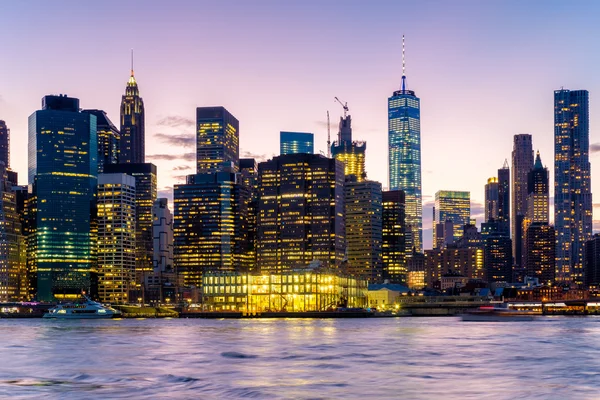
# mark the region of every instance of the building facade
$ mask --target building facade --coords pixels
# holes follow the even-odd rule
[[[433,225],[434,231],[433,243],[437,243],[436,229],[435,228],[438,223],[444,223],[447,221],[452,221],[454,237],[455,242],[463,235],[464,226],[470,224],[470,192],[460,191],[449,191],[441,190],[435,193],[435,199]]]
[[[498,178],[494,177],[489,178],[485,187],[485,221],[489,221],[490,219],[497,220],[499,217],[499,185]]]
[[[595,234],[592,238],[585,243],[584,274],[586,286],[590,287],[599,288],[600,286],[600,234]]]
[[[132,64],[131,74],[127,84],[125,93],[122,97],[120,112],[120,134],[121,136],[119,150],[119,163],[135,163],[137,164],[145,162],[145,115],[143,99],[140,96],[138,85],[134,76],[133,66]]]
[[[534,222],[528,227],[526,236],[527,240],[526,245],[526,249],[527,257],[525,266],[527,277],[534,278],[538,278],[540,283],[544,285],[552,285],[555,280],[555,272],[556,236],[555,229],[546,223]]]
[[[314,154],[314,134],[312,133],[293,132],[281,131],[280,134],[280,155],[290,154],[305,153]]]
[[[366,142],[352,140],[351,115],[340,118],[338,138],[331,146],[331,154],[333,158],[342,162],[345,168],[345,176],[355,176],[358,182],[363,181],[366,177],[365,160]]]
[[[510,234],[510,203],[511,199],[510,194],[510,170],[507,159],[502,168],[498,169],[498,220],[501,229],[508,237]]]
[[[406,226],[405,221],[404,192],[399,189],[394,191],[383,191],[382,196],[383,207],[382,216],[382,250],[383,278],[395,283],[407,283],[407,257],[405,239],[405,232]]]
[[[97,120],[97,127],[98,153],[97,157],[98,167],[98,173],[104,173],[104,164],[117,164],[119,161],[120,132],[108,117],[105,111],[101,110],[84,110],[81,112],[95,115]]]
[[[512,282],[512,241],[507,235],[495,233],[489,235],[485,238],[484,251],[485,278],[487,282]]]
[[[197,174],[220,172],[224,168],[228,168],[232,163],[236,172],[239,170],[239,122],[230,112],[223,107],[197,107],[196,112],[197,123],[196,127],[197,147]]]
[[[7,126],[4,120],[0,120],[0,162],[4,163],[6,168],[10,168],[10,131]]]
[[[515,264],[520,266],[522,263],[522,256],[523,234],[522,225],[527,211],[528,175],[533,167],[534,158],[533,157],[532,136],[529,134],[518,134],[514,136],[514,141],[512,155],[512,199],[511,234],[513,241],[513,257]]]

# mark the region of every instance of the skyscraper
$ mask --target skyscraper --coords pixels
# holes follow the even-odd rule
[[[583,282],[584,243],[592,238],[592,202],[589,154],[589,95],[587,90],[581,90],[573,91],[562,89],[554,91],[555,153],[555,224],[557,239],[556,264],[557,270],[557,280],[565,282]]]
[[[198,107],[196,111],[197,123],[197,173],[214,173],[228,167],[232,162],[236,173],[239,168],[239,122],[230,112],[223,107]]]
[[[462,237],[465,225],[470,224],[470,192],[458,191],[447,191],[441,190],[435,193],[434,219],[433,222],[434,234],[433,243],[437,243],[436,230],[436,224],[448,221],[452,221],[454,238],[455,241]]]
[[[140,96],[137,82],[134,76],[133,63],[133,52],[132,57],[131,74],[127,84],[125,93],[122,97],[120,113],[120,132],[121,136],[119,154],[119,163],[145,163],[145,116],[143,100]]]
[[[584,260],[585,268],[585,272],[584,276],[585,280],[585,284],[589,287],[593,287],[597,288],[600,287],[600,234],[594,234],[590,240],[585,243],[585,255]]]
[[[119,156],[120,132],[108,117],[105,111],[101,110],[84,110],[81,112],[95,115],[97,119],[97,126],[98,154],[97,158],[98,162],[98,173],[104,173],[104,164],[115,164],[119,162]]]
[[[512,252],[511,239],[503,233],[495,232],[486,237],[484,241],[484,262],[486,273],[486,282],[512,282]]]
[[[522,225],[527,209],[527,196],[528,192],[527,185],[527,177],[533,166],[534,161],[533,157],[532,138],[530,134],[518,134],[514,136],[514,142],[512,154],[512,180],[513,184],[512,193],[512,215],[511,222],[512,226],[511,231],[513,242],[513,257],[514,261],[517,265],[521,265],[522,259],[522,243],[523,238]]]
[[[485,222],[489,221],[490,219],[497,220],[499,216],[499,186],[498,179],[494,177],[489,178],[485,187]]]
[[[164,198],[158,198],[153,205],[153,247],[154,255],[153,259],[154,273],[167,272],[174,268],[173,241],[173,217],[168,206],[168,199]]]
[[[527,231],[525,249],[526,247],[526,256],[525,265],[527,276],[539,279],[540,283],[547,285],[554,283],[555,277],[555,264],[556,240],[555,229],[546,223],[534,222],[528,227]]]
[[[95,244],[91,234],[91,210],[97,182],[97,158],[96,116],[79,112],[79,99],[61,96],[45,96],[42,101],[42,109],[33,113],[29,118],[29,183],[33,185],[37,204],[35,231],[34,235],[38,276],[38,300],[47,301],[73,296],[79,296],[82,290],[90,290],[90,271],[94,261]]]
[[[333,158],[340,161],[344,164],[346,176],[355,176],[357,181],[360,182],[366,179],[365,160],[366,142],[362,141],[352,141],[351,115],[345,115],[340,118],[338,138],[331,146],[331,154]]]
[[[530,222],[549,223],[549,174],[548,169],[543,166],[539,152],[538,150],[536,157],[534,166],[528,175],[528,190],[526,216]]]
[[[251,264],[250,269],[252,270],[256,268],[256,252],[257,230],[258,186],[258,165],[255,159],[251,158],[242,158],[240,161],[240,168],[241,182],[245,187],[249,189],[250,197],[248,204],[247,227],[248,236],[247,245],[247,249],[243,252],[247,253]]]
[[[394,191],[384,191],[382,195],[383,204],[382,233],[382,251],[383,273],[384,278],[396,283],[407,283],[407,261],[405,239],[405,223],[404,192],[399,189]]]
[[[280,155],[290,154],[305,153],[314,153],[314,133],[289,132],[281,131],[280,134]]]
[[[510,171],[507,160],[505,160],[503,167],[498,170],[498,221],[500,224],[499,228],[508,236],[510,235]]]
[[[5,168],[10,168],[10,131],[7,127],[6,122],[0,119],[0,162],[4,162]]]
[[[389,157],[389,190],[403,190],[405,194],[406,220],[407,227],[411,232],[412,241],[406,245],[411,250],[414,246],[418,252],[422,252],[422,214],[421,169],[420,112],[420,99],[416,96],[414,91],[407,89],[404,58],[404,35],[403,37],[403,68],[402,81],[400,90],[394,91],[392,96],[388,100],[388,135]]]

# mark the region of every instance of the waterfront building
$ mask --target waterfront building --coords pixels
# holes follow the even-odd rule
[[[140,96],[138,85],[134,76],[133,63],[133,53],[130,78],[127,83],[125,94],[122,98],[120,110],[120,130],[119,163],[132,163],[139,164],[145,162],[145,115],[143,99]]]
[[[135,178],[125,174],[114,173],[116,174],[99,174],[98,178],[97,197],[98,277],[98,292],[100,301],[104,302],[122,304],[131,301],[130,292],[135,286],[136,248],[136,197]]]
[[[589,158],[589,95],[587,90],[572,91],[565,89],[554,91],[555,156],[554,203],[554,217],[557,240],[556,264],[557,268],[557,279],[562,282],[583,282],[584,243],[592,238],[592,217],[591,170]]]
[[[382,254],[383,278],[395,283],[405,283],[407,279],[407,267],[406,265],[407,253],[405,241],[405,232],[406,228],[405,219],[405,201],[404,192],[400,190],[384,191],[382,195],[383,208],[382,215]],[[411,256],[412,250],[409,254]]]
[[[4,120],[0,120],[0,162],[4,163],[5,168],[10,168],[10,131],[7,126]]]
[[[484,279],[485,275],[484,258],[484,247],[466,247],[462,248],[450,247],[439,249],[425,250],[425,280],[427,287],[432,288],[437,282],[441,282],[442,275],[448,273],[455,273],[470,279]]]
[[[425,258],[425,256],[423,253],[418,253],[414,250],[411,255],[407,259],[407,281],[408,287],[412,290],[423,290],[426,286]]]
[[[502,232],[494,232],[494,233],[487,235],[484,240],[484,252],[485,280],[488,282],[512,282],[512,242],[510,238]]]
[[[523,232],[522,228],[527,209],[528,181],[528,174],[532,170],[534,161],[532,143],[532,136],[529,134],[518,134],[514,136],[514,141],[512,155],[512,204],[511,233],[513,241],[513,258],[516,265],[521,267],[522,259]]]
[[[527,229],[526,239],[527,239],[525,246],[527,256],[525,265],[527,277],[532,278],[538,278],[540,283],[544,285],[550,285],[554,283],[555,279],[555,274],[556,236],[555,229],[546,223],[540,222],[533,222]]]
[[[586,287],[600,288],[600,234],[594,234],[592,238],[585,243],[584,274]]]
[[[154,253],[153,260],[153,273],[146,276],[145,294],[149,301],[155,301],[162,303],[167,299],[175,301],[177,296],[178,290],[182,283],[174,267],[174,232],[173,217],[168,205],[168,199],[164,198],[158,198],[153,205],[153,249]]]
[[[228,110],[223,107],[198,107],[196,110],[197,126],[196,124],[197,152],[197,173],[213,173],[221,171],[223,167],[227,169],[232,162],[236,173],[239,169],[239,122]]]
[[[460,191],[449,191],[441,190],[435,193],[435,200],[433,220],[434,234],[433,243],[437,243],[437,238],[435,226],[439,223],[447,221],[452,221],[453,227],[453,234],[454,240],[458,240],[462,236],[464,226],[470,224],[470,192]]]
[[[79,296],[82,290],[90,290],[90,271],[95,261],[94,256],[96,245],[93,241],[91,219],[97,181],[97,153],[96,116],[80,112],[79,99],[61,96],[45,96],[42,101],[42,109],[33,113],[29,118],[29,183],[33,186],[36,199],[36,215],[34,239],[35,256],[37,265],[37,287],[38,301],[52,301],[58,298],[75,297]]]
[[[242,184],[250,190],[250,199],[248,203],[247,229],[248,235],[247,248],[246,252],[251,264],[250,269],[255,269],[256,265],[256,253],[257,231],[258,188],[258,165],[255,159],[249,158],[240,159],[240,171]]]
[[[505,161],[503,167],[498,170],[498,221],[500,224],[500,228],[504,231],[507,236],[510,236],[510,200],[511,202],[510,193],[510,170],[507,159]]]
[[[354,276],[360,276],[371,282],[378,282],[383,280],[382,247],[382,183],[366,180],[358,182],[354,175],[345,181],[345,229],[348,272]]]
[[[216,173],[189,175],[185,184],[174,185],[174,261],[176,271],[183,276],[184,285],[201,287],[203,274],[209,271],[247,271],[253,264],[248,252],[248,240],[247,227],[248,203],[250,199],[250,190],[240,182],[240,175],[233,172],[233,162],[228,171],[224,170]]]
[[[303,267],[315,260],[319,260],[329,267],[339,266],[343,258],[346,241],[344,231],[344,166],[341,161],[314,154],[291,154],[275,157],[271,160],[259,164],[257,239],[257,266],[265,273]]]
[[[293,132],[281,131],[280,134],[280,155],[290,154],[305,153],[314,154],[314,134],[312,133]]]
[[[104,173],[104,164],[117,164],[119,161],[119,156],[120,132],[108,117],[105,111],[101,110],[84,110],[81,112],[95,115],[97,119],[97,126],[98,154],[97,158],[98,166],[98,173]]]
[[[338,136],[338,140],[331,145],[331,154],[333,158],[340,161],[344,164],[346,176],[354,175],[359,183],[366,179],[365,160],[366,142],[360,141],[352,141],[351,115],[340,117]]]
[[[497,220],[499,217],[499,185],[498,178],[494,177],[490,177],[487,182],[485,186],[485,211],[484,209],[485,217],[485,221],[489,221],[491,219]]]

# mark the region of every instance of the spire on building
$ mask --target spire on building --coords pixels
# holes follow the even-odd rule
[[[130,77],[128,81],[128,86],[137,86],[137,84],[134,75],[134,66],[133,49],[131,49],[131,68],[130,73],[131,71]]]
[[[406,89],[406,83],[405,64],[405,38],[403,34],[402,39],[402,84],[401,89],[402,93],[405,93]]]
[[[543,169],[543,163],[542,165],[539,149],[536,154],[536,156],[534,165],[534,169]]]
[[[509,165],[507,160],[506,158],[503,165],[503,169],[508,169],[509,167]]]

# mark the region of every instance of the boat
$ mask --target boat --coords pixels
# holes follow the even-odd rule
[[[508,322],[531,321],[535,320],[535,314],[529,311],[522,311],[510,309],[504,303],[503,305],[491,306],[482,306],[477,309],[469,311],[462,315],[462,320],[472,322]]]
[[[84,295],[84,300],[75,302],[59,304],[47,311],[42,318],[69,319],[102,319],[111,318],[122,313],[119,311],[92,300],[88,297]]]

